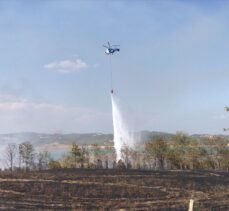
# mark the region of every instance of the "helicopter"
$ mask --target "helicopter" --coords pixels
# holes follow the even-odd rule
[[[107,46],[105,45],[102,46],[106,48],[105,53],[105,54],[110,55],[116,52],[117,50],[117,52],[120,51],[120,48],[116,48],[120,45],[110,45],[110,44],[108,41]]]

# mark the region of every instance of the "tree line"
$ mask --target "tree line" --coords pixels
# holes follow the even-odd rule
[[[82,145],[80,146],[73,142],[69,148],[69,152],[64,154],[61,158],[57,160],[53,159],[51,155],[48,151],[36,152],[33,145],[29,142],[25,142],[18,144],[11,143],[7,145],[5,152],[5,158],[7,169],[12,172],[15,170],[41,170],[59,168],[110,168],[133,169],[164,170],[162,169],[194,169],[225,170],[229,171],[229,143],[228,139],[218,136],[195,138],[189,136],[183,133],[178,133],[170,138],[166,138],[160,137],[154,140],[150,140],[143,144],[138,145],[137,147],[131,148],[127,145],[124,145],[121,150],[121,159],[116,163],[114,147],[102,147],[96,144],[90,145]]]

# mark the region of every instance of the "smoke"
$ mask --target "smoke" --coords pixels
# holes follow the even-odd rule
[[[134,124],[133,117],[132,115],[128,115],[129,111],[125,110],[123,106],[121,104],[119,99],[113,94],[111,95],[112,109],[113,123],[114,141],[114,145],[116,152],[116,158],[117,162],[121,157],[121,150],[124,145],[128,146],[128,147],[132,148],[135,146],[136,140],[134,130]]]

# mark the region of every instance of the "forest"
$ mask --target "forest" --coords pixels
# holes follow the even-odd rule
[[[39,170],[65,168],[72,168],[109,169],[107,168],[130,169],[157,170],[168,170],[173,169],[194,170],[216,170],[229,171],[229,141],[227,138],[219,136],[209,136],[198,138],[179,132],[170,137],[164,137],[162,136],[152,140],[149,140],[144,143],[139,144],[132,148],[127,145],[124,145],[121,150],[121,159],[116,162],[115,153],[113,146],[102,146],[98,144],[83,145],[79,145],[73,142],[69,146],[69,151],[63,154],[60,159],[53,159],[50,152],[45,150],[37,152],[31,142],[23,142],[19,144],[11,143],[6,146],[4,157],[5,171],[32,170]]]

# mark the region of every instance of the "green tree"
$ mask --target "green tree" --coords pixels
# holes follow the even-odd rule
[[[85,144],[84,146],[81,146],[80,149],[80,153],[79,162],[81,166],[81,168],[84,168],[86,163],[88,167],[89,165],[90,157],[88,148]]]
[[[158,139],[150,141],[145,144],[146,153],[153,159],[155,163],[158,163],[159,167],[160,168],[164,169],[165,163],[166,158],[168,153],[168,147],[166,141],[162,138],[158,138]]]
[[[82,155],[80,147],[75,143],[72,143],[71,150],[71,156],[73,157],[74,163],[74,167],[76,168],[78,163],[81,161],[81,157]]]
[[[83,168],[84,168],[85,162],[89,167],[89,162],[90,158],[89,155],[89,151],[87,147],[88,146],[79,146],[75,143],[73,143],[71,147],[71,156],[74,163],[74,167],[77,167],[80,163],[80,167]],[[70,160],[72,159],[68,159],[68,163]]]
[[[172,138],[169,145],[168,158],[169,161],[173,167],[180,169],[184,169],[188,168],[189,164],[189,157],[190,143],[190,139],[186,134],[179,132]]]
[[[229,150],[228,143],[229,143],[228,140],[222,137],[218,136],[212,136],[205,138],[203,141],[204,145],[205,157],[205,168],[218,169],[227,169],[228,151]]]
[[[74,168],[76,167],[75,162],[75,161],[72,156],[71,154],[65,154],[65,156],[64,154],[60,160],[60,164],[62,168]]]
[[[47,151],[42,151],[44,152],[39,152],[37,156],[38,162],[38,166],[39,170],[46,169],[48,168],[48,165],[51,160],[51,156],[49,152]]]
[[[229,171],[229,146],[225,146],[227,147],[222,151],[222,161],[221,162],[222,168],[228,171]]]
[[[131,166],[131,161],[132,149],[126,144],[124,144],[121,149],[121,158],[123,162],[126,167],[126,168],[130,168]]]
[[[93,144],[91,147],[91,151],[93,158],[95,166],[99,166],[101,169],[101,164],[103,151],[102,151],[101,147],[97,144]]]
[[[29,142],[24,142],[19,145],[19,152],[20,156],[22,159],[22,161],[25,165],[26,170],[30,169],[34,163],[34,158],[35,156],[34,149],[33,145]]]
[[[9,143],[6,148],[5,154],[6,156],[6,161],[7,167],[8,165],[12,174],[14,164],[15,162],[16,157],[17,153],[17,145],[14,143]]]
[[[199,169],[203,167],[203,162],[204,152],[200,146],[200,145],[197,140],[192,138],[192,139],[189,140],[189,142],[188,146],[185,147],[186,151],[185,153],[185,157],[184,161],[185,161],[186,168],[191,169]]]

